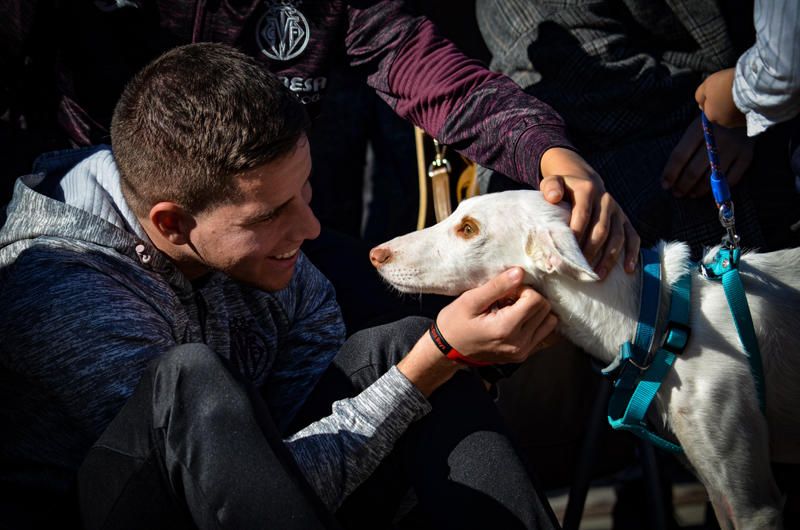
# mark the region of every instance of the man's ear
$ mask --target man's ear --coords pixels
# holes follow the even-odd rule
[[[180,206],[174,203],[166,201],[162,201],[153,206],[149,213],[149,219],[153,227],[157,230],[160,235],[174,245],[182,245],[189,242],[189,233],[191,229],[195,224],[194,217],[187,212]]]
[[[579,247],[572,231],[568,226],[553,226],[532,229],[528,235],[525,250],[534,267],[546,273],[556,273],[582,281],[596,281],[600,279],[586,260]]]

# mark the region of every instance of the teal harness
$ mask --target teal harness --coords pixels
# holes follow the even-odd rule
[[[700,269],[704,277],[708,279],[721,281],[740,341],[748,358],[750,369],[755,385],[760,408],[763,414],[766,409],[765,382],[761,355],[743,285],[739,273],[738,267],[740,256],[740,249],[722,247],[714,260],[708,265],[702,265]]]
[[[641,249],[641,291],[639,320],[633,342],[627,341],[621,345],[618,357],[602,372],[614,380],[614,389],[608,408],[608,420],[613,429],[627,430],[669,452],[681,453],[681,447],[653,433],[646,424],[646,413],[676,357],[686,349],[691,332],[689,325],[689,304],[691,289],[691,275],[687,272],[680,277],[673,287],[669,308],[669,313],[659,346],[654,349],[661,293],[661,273],[660,256],[653,250]]]
[[[687,271],[673,284],[667,320],[660,338],[656,336],[661,294],[661,272],[660,257],[655,251],[643,249],[641,253],[641,288],[639,320],[633,341],[627,341],[620,346],[619,355],[602,372],[613,379],[614,390],[608,406],[608,420],[613,429],[627,430],[668,452],[681,453],[681,446],[652,433],[646,422],[646,414],[675,358],[684,351],[690,338],[689,313],[691,290],[691,274]],[[712,190],[719,209],[720,222],[726,230],[719,252],[709,264],[700,264],[699,268],[703,278],[721,281],[740,341],[748,358],[761,410],[765,412],[765,386],[761,356],[749,308],[738,268],[740,256],[739,239],[734,230],[733,205],[724,175],[719,170],[715,144],[710,125],[703,113],[703,126],[712,173],[711,180]]]

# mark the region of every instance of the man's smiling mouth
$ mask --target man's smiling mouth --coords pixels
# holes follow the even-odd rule
[[[293,250],[283,254],[272,256],[271,257],[271,258],[276,259],[289,259],[295,256],[299,250],[299,248],[297,248]]]

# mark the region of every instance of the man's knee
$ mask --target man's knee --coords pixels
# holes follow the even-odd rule
[[[427,330],[431,323],[430,319],[415,316],[405,318],[391,323],[366,329],[358,332],[351,336],[341,349],[334,362],[345,374],[350,375],[369,367],[375,370],[378,377],[400,361],[411,349]]]
[[[151,375],[158,383],[157,391],[161,388],[175,388],[176,385],[189,383],[199,386],[216,384],[222,375],[229,372],[223,359],[205,344],[197,343],[191,343],[174,346],[153,362],[150,368]]]
[[[220,363],[218,355],[207,345],[200,343],[189,343],[175,346],[171,348],[155,361],[160,369],[175,370],[181,371],[188,370],[196,370],[202,372]]]

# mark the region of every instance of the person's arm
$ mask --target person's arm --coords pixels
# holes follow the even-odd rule
[[[358,7],[350,7],[346,49],[352,65],[360,67],[368,73],[367,80],[400,116],[419,126],[432,136],[483,165],[533,187],[542,189],[548,201],[555,203],[566,200],[573,204],[571,225],[588,260],[601,272],[610,269],[623,250],[626,255],[625,268],[632,272],[638,255],[639,239],[619,205],[606,192],[599,176],[576,152],[567,137],[563,120],[550,106],[521,90],[510,78],[490,71],[478,61],[465,56],[450,42],[439,34],[432,22],[423,17],[412,17],[403,11],[401,1],[361,1]]]
[[[735,67],[716,72],[708,77],[696,90],[695,99],[710,121],[729,128],[747,126],[747,136],[755,136],[773,125],[791,119],[800,112],[800,9],[797,2],[778,0],[757,0],[754,9],[754,19],[756,31],[756,43],[740,56]]]
[[[287,446],[312,487],[331,510],[335,510],[347,496],[373,472],[411,422],[425,414],[430,408],[426,398],[464,366],[444,357],[426,332],[399,364],[354,398],[338,401],[333,404],[331,415],[311,424],[286,440]],[[532,353],[540,342],[554,330],[557,321],[549,311],[549,305],[543,297],[522,283],[523,275],[521,269],[511,269],[482,286],[467,292],[441,311],[436,321],[442,334],[462,355],[474,360],[493,362],[521,362]],[[493,309],[494,302],[510,298],[514,300],[512,304]]]
[[[400,116],[420,127],[432,136],[485,166],[537,188],[540,178],[539,162],[544,151],[553,147],[573,148],[567,137],[563,121],[555,111],[543,102],[526,94],[508,77],[490,71],[480,62],[464,55],[449,41],[440,35],[433,23],[424,17],[413,17],[405,12],[399,0],[352,2],[360,7],[349,7],[349,24],[345,42],[350,63],[366,71],[368,82]]]
[[[745,114],[749,137],[758,134],[773,125],[788,120],[800,113],[800,4],[794,0],[756,0],[754,14],[757,42],[741,56],[737,62],[732,94],[737,108]]]

